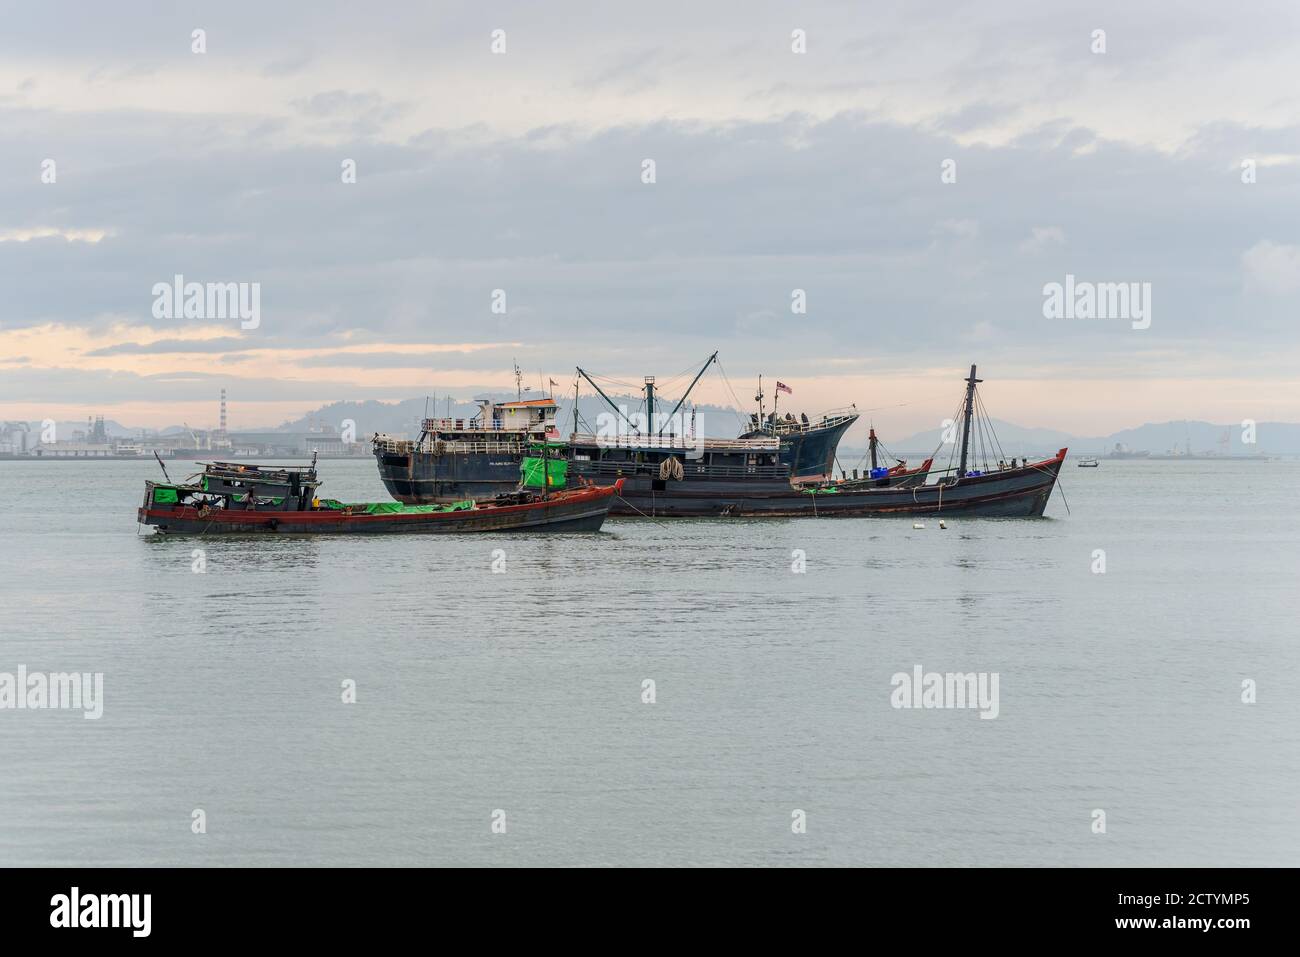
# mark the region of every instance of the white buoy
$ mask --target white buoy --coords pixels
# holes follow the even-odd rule
[[[946,529],[946,525],[944,521],[940,519],[939,524],[939,528],[942,529]]]
[[[925,525],[922,523],[914,523],[912,527],[915,529],[924,529]]]

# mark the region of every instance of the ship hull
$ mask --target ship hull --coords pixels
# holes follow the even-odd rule
[[[193,506],[155,506],[139,508],[138,521],[167,534],[267,534],[290,535],[388,534],[444,534],[510,532],[574,533],[599,531],[616,497],[617,486],[581,488],[553,494],[547,500],[513,505],[486,505],[459,511],[425,513],[349,514],[336,510],[317,509],[301,511],[214,509],[202,517]]]
[[[844,434],[857,419],[857,415],[853,415],[835,424],[821,428],[813,428],[801,433],[779,434],[781,463],[789,466],[794,482],[806,482],[826,480],[832,477],[838,445]],[[772,433],[761,431],[753,431],[742,434],[739,438],[743,439],[769,437]]]
[[[656,482],[652,476],[627,475],[622,493],[611,509],[612,515],[663,518],[688,517],[873,517],[930,515],[1029,518],[1042,517],[1059,473],[1062,456],[1024,467],[926,485],[896,486],[849,491],[811,493],[777,481],[748,482],[702,481],[679,483]]]
[[[521,455],[507,452],[442,453],[419,451],[398,453],[376,448],[375,456],[380,476],[389,494],[396,500],[405,504],[449,503],[466,499],[486,499],[511,491],[518,485]]]

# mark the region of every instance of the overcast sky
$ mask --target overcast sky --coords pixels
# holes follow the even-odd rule
[[[512,364],[571,389],[575,364],[625,382],[678,373],[717,349],[739,396],[749,397],[758,372],[793,385],[795,405],[813,411],[855,402],[896,435],[933,427],[954,408],[965,368],[979,362],[990,412],[1014,422],[1094,434],[1167,418],[1300,420],[1297,330],[1300,311],[1300,6],[1295,3],[674,3],[0,3],[0,418],[79,419],[98,411],[129,425],[215,424],[217,390],[230,390],[233,428],[272,424],[331,401],[513,388]],[[260,283],[260,326],[242,330],[238,320],[155,318],[153,287],[179,273],[189,281]],[[1151,283],[1151,320],[1045,318],[1044,284],[1078,281]],[[729,401],[719,376],[709,376],[699,397]],[[791,312],[794,289],[806,291],[807,314]],[[494,289],[505,290],[505,314],[491,311]],[[343,183],[343,161],[356,162],[356,183]],[[193,53],[195,29],[205,30],[206,53]],[[793,52],[793,30],[804,30],[806,53]],[[944,160],[955,160],[956,182],[943,182]]]

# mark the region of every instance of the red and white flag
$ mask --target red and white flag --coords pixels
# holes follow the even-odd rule
[[[779,381],[776,384],[776,392],[779,393],[783,392],[792,395],[793,391],[790,387]]]

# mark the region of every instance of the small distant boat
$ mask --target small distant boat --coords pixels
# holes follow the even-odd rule
[[[586,485],[565,489],[565,462],[549,460],[545,454],[523,459],[523,478],[518,489],[481,502],[467,500],[446,504],[408,505],[399,502],[347,503],[316,497],[320,482],[313,462],[310,466],[272,467],[220,462],[206,463],[196,483],[146,482],[145,498],[138,511],[138,522],[169,534],[277,533],[282,534],[351,534],[410,533],[433,534],[515,531],[544,532],[586,532],[599,530],[624,483],[620,480],[609,486]]]
[[[1099,462],[1097,458],[1093,457],[1083,457],[1076,463],[1079,468],[1095,468],[1099,467]]]

